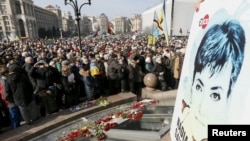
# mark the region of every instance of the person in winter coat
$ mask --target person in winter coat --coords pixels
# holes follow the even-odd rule
[[[83,80],[85,93],[87,97],[87,101],[90,101],[94,99],[94,93],[95,81],[93,77],[91,77],[89,67],[85,66],[87,67],[85,67],[79,71],[80,75],[81,75]]]
[[[8,108],[8,103],[5,99],[5,90],[4,86],[5,86],[6,75],[3,74],[6,73],[7,69],[8,68],[4,65],[0,65],[0,134],[1,132],[1,128],[10,126],[11,124],[10,118],[10,114]]]
[[[76,92],[76,87],[75,82],[76,84],[75,77],[74,73],[71,72],[68,66],[62,66],[62,80],[61,78],[62,84],[63,92],[65,96],[65,107],[68,108],[70,107],[78,104],[78,100],[77,97],[78,99]]]
[[[81,77],[81,75],[79,73],[79,69],[76,65],[77,60],[75,59],[77,58],[73,58],[69,60],[69,66],[70,72],[74,74],[75,88],[75,95],[77,99],[76,103],[80,103],[81,102],[80,99],[83,99],[84,95],[83,83]]]
[[[12,123],[15,124],[20,125],[20,119],[16,119],[15,117],[18,116],[19,112],[18,114],[17,110],[12,111],[13,108],[15,108],[14,104],[15,105],[18,106],[19,109],[22,116],[26,123],[27,124],[31,124],[37,117],[31,114],[33,113],[32,110],[34,110],[33,93],[32,85],[29,80],[28,78],[22,70],[20,66],[16,64],[12,64],[8,67],[9,71],[5,84],[5,95],[6,99],[9,103],[9,105],[12,105],[13,103],[13,107],[12,108],[10,108],[10,112],[12,120]],[[17,120],[18,121],[13,121],[13,120]],[[14,128],[15,125],[13,125]]]
[[[91,59],[90,66],[90,74],[92,78],[93,78],[95,83],[94,88],[94,97],[95,99],[100,97],[102,91],[103,92],[104,90],[101,84],[101,75],[99,67],[98,68],[96,59],[92,58],[94,59]]]
[[[142,98],[141,97],[142,87],[143,86],[142,83],[144,81],[142,81],[145,74],[142,71],[141,66],[137,63],[139,63],[139,60],[130,59],[129,62],[129,64],[127,68],[128,68],[129,72],[129,83],[130,91],[137,95],[138,99]]]
[[[154,65],[152,59],[151,55],[147,55],[145,59],[145,68],[144,66],[145,70],[145,73],[151,73]]]
[[[109,95],[111,95],[119,93],[121,89],[121,85],[119,77],[119,72],[118,74],[119,70],[121,72],[122,65],[120,63],[119,65],[118,59],[116,54],[112,54],[111,57],[108,62],[108,69],[107,71],[109,83]]]
[[[166,68],[162,61],[162,57],[158,56],[156,59],[156,62],[152,70],[152,74],[153,73],[158,77],[159,87],[162,91],[166,91],[167,90],[166,75]]]
[[[40,62],[35,63],[33,68],[31,70],[31,77],[35,78],[37,83],[36,87],[36,91],[35,95],[37,104],[40,106],[40,112],[41,116],[46,116],[46,113],[50,114],[58,111],[58,107],[56,103],[55,98],[53,95],[47,94],[47,91],[50,86],[55,86],[60,87],[61,81],[61,76],[57,69],[50,66],[49,66],[47,62],[43,60],[38,61]]]
[[[35,90],[36,85],[36,81],[33,77],[32,78],[30,74],[31,72],[31,67],[32,69],[34,64],[32,63],[34,62],[32,57],[28,56],[29,57],[25,57],[25,63],[22,67],[24,71],[28,77],[32,85],[34,90]]]

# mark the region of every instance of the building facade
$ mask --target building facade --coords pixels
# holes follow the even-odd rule
[[[65,33],[66,32],[70,34],[72,34],[76,31],[76,27],[75,20],[73,18],[73,17],[69,11],[67,14],[65,12],[62,16],[62,29]]]
[[[62,12],[59,6],[56,5],[55,7],[51,5],[47,5],[49,6],[45,7],[45,9],[56,14],[57,18],[56,16],[57,20],[58,27],[62,28]]]
[[[4,39],[9,39],[14,40],[18,38],[28,38],[30,39],[58,37],[63,34],[63,36],[76,36],[78,33],[78,29],[76,21],[70,13],[62,14],[60,7],[56,6],[49,5],[44,8],[34,5],[33,0],[0,0],[0,40]],[[99,35],[108,33],[108,27],[111,27],[114,33],[121,34],[129,32],[140,31],[142,30],[142,18],[140,14],[133,14],[130,18],[126,17],[116,17],[110,22],[107,15],[102,13],[98,16],[92,17],[82,16],[80,20],[80,34],[83,36],[87,36],[99,30]]]
[[[108,33],[107,26],[108,28],[109,22],[108,18],[103,12],[102,15],[101,13],[99,17],[98,15],[96,19],[99,27],[98,26],[100,34],[104,34]]]
[[[81,20],[82,20],[81,25],[80,25],[82,29],[81,35],[82,34],[84,36],[86,36],[93,32],[92,26],[92,22],[87,16],[83,16]]]
[[[0,36],[3,40],[3,38],[8,38],[9,40],[13,40],[17,38],[22,37],[36,38],[37,36],[37,28],[35,15],[33,1],[31,0],[1,0],[0,3],[0,13],[1,11],[0,18],[0,24],[1,22],[0,29]]]
[[[34,4],[32,0],[1,0],[0,3],[0,40],[5,39],[14,40],[18,38],[28,38],[30,39],[43,38],[46,36],[52,37],[56,37],[60,35],[60,33],[59,29],[62,28],[62,20],[61,11],[58,7],[54,7],[50,5],[45,8],[45,9],[35,5]]]
[[[135,15],[130,15],[132,16],[128,19],[131,21],[132,26],[131,27],[131,31],[134,32],[142,31],[142,18],[141,14],[133,14]]]
[[[125,17],[117,17],[112,20],[112,24],[114,25],[114,32],[117,34],[126,33],[127,31],[127,18]]]
[[[37,28],[33,30],[37,30],[38,32],[39,38],[44,38],[49,37],[47,38],[55,37],[59,35],[59,28],[60,28],[57,22],[57,16],[56,14],[45,9],[37,6],[34,6],[35,17],[37,22]]]

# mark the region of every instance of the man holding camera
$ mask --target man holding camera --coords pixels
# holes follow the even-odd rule
[[[57,87],[59,87],[60,83],[60,73],[50,66],[48,64],[45,60],[41,60],[34,64],[34,66],[31,71],[31,76],[36,79],[36,86],[35,91],[36,101],[40,106],[40,110],[41,116],[46,116],[46,113],[50,114],[58,111],[58,107],[55,100],[56,88]]]

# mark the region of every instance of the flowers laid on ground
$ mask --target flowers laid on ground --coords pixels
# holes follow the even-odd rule
[[[118,126],[117,119],[128,119],[139,120],[142,118],[143,114],[143,109],[144,109],[146,105],[153,104],[155,104],[159,101],[150,99],[146,99],[135,103],[128,108],[114,113],[109,114],[104,118],[100,118],[96,121],[88,120],[88,121],[82,128],[76,129],[67,133],[64,135],[57,138],[57,141],[75,141],[81,139],[88,139],[95,138],[99,141],[104,141],[107,137],[108,136],[104,133],[109,131],[109,130]],[[103,98],[96,101],[97,106],[98,105],[106,105],[107,103],[107,98]]]
[[[84,102],[74,106],[70,107],[70,111],[74,112],[79,110],[82,109],[91,107],[96,105],[103,106],[107,106],[109,103],[106,97],[101,97],[96,100],[90,101],[88,101]]]
[[[97,99],[94,103],[96,103],[96,105],[103,106],[107,106],[109,103],[106,97],[101,97]]]

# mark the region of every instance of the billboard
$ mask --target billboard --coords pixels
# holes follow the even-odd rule
[[[229,0],[225,1],[211,0],[205,0],[200,6],[200,10],[194,14],[189,37],[178,90],[177,95],[174,112],[171,125],[170,133],[172,141],[196,141],[207,140],[209,135],[208,128],[209,125],[215,125],[250,124],[250,112],[249,108],[250,94],[250,83],[248,83],[249,77],[250,53],[250,0]]]

